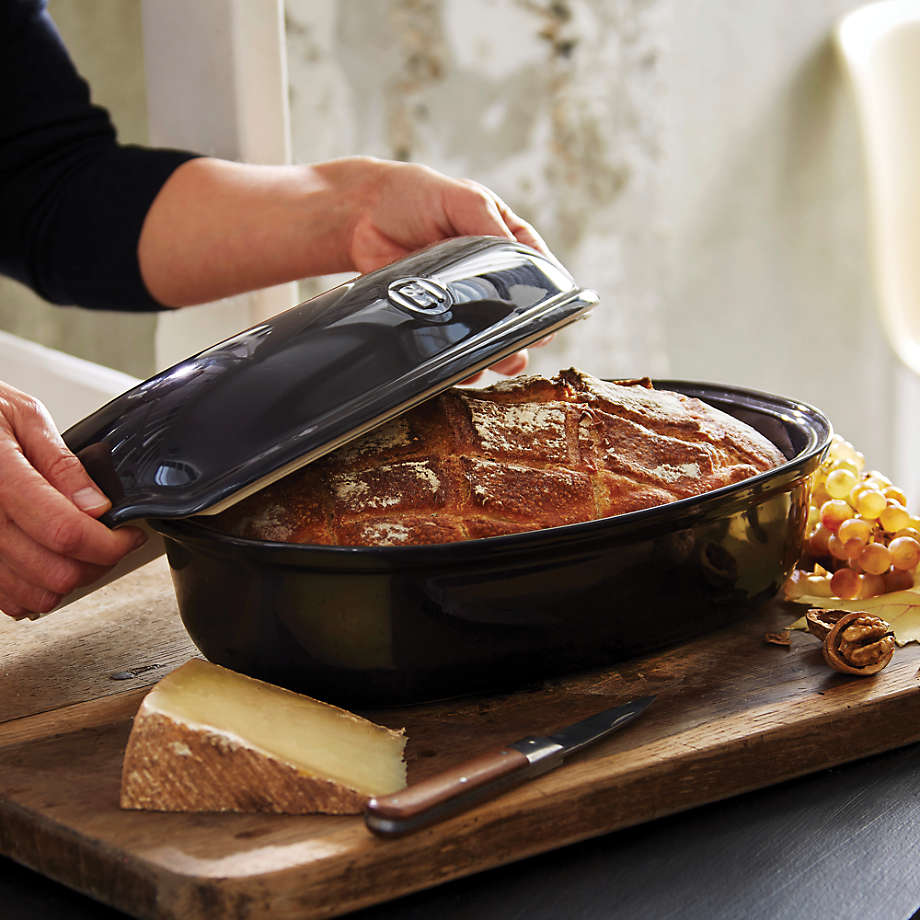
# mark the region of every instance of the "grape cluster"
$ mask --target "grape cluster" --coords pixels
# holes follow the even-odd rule
[[[788,600],[805,595],[846,599],[861,599],[913,587],[920,559],[920,519],[908,512],[906,495],[878,471],[864,471],[865,459],[850,443],[835,434],[826,458],[812,478],[805,547],[799,566],[786,582],[785,593]]]

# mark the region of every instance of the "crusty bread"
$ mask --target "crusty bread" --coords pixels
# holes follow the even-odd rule
[[[608,383],[571,368],[550,379],[538,376],[518,377],[484,389],[451,389],[229,509],[217,524],[238,536],[271,541],[357,546],[441,543],[520,532],[605,517],[661,504],[730,484],[781,464],[785,459],[775,446],[749,426],[691,397],[653,389],[647,380]]]

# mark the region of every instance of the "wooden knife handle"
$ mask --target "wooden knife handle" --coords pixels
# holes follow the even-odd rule
[[[531,764],[524,754],[514,748],[503,748],[470,760],[393,794],[371,799],[366,807],[366,823],[373,832],[387,836],[397,836],[437,822],[466,809],[515,785],[518,778],[514,775]]]

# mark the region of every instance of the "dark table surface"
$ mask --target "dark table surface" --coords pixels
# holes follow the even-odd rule
[[[603,918],[706,920],[797,918],[811,920],[908,920],[920,906],[920,745],[914,745],[675,816],[587,841],[352,914],[356,920],[467,920],[519,920],[593,920]],[[0,859],[0,916],[9,920],[107,920],[126,916],[49,881],[5,859]]]

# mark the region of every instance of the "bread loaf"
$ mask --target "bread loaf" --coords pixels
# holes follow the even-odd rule
[[[518,377],[481,390],[452,388],[236,505],[220,517],[218,525],[236,535],[268,541],[359,546],[443,543],[526,531],[621,514],[705,492],[744,479],[783,463],[785,458],[774,445],[749,426],[696,399],[652,388],[648,380],[607,383],[571,368],[550,379],[538,376]]]

